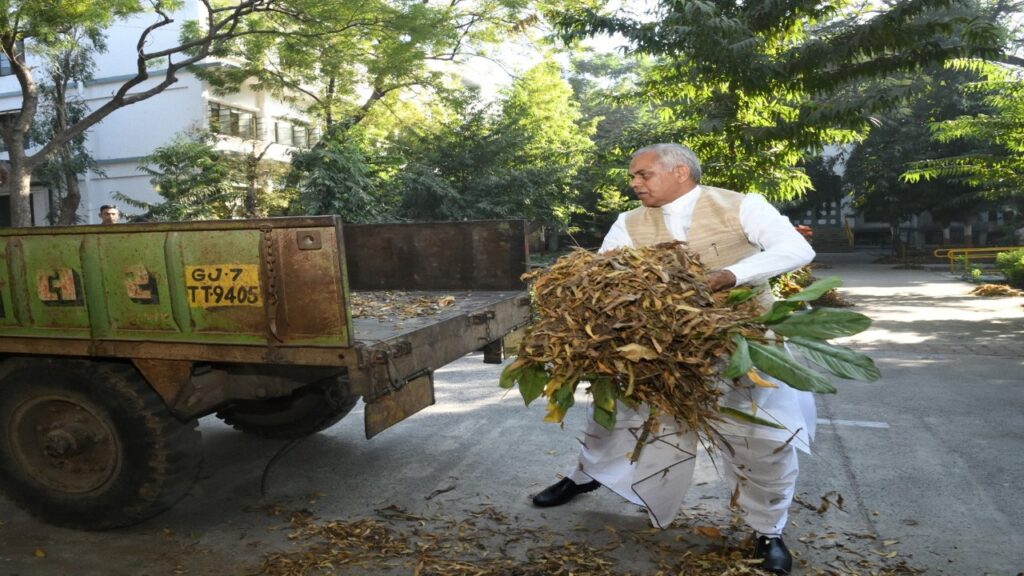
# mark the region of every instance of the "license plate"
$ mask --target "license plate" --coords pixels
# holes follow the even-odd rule
[[[259,276],[259,266],[250,264],[222,264],[218,265],[185,266],[186,294],[190,307],[197,308],[232,306],[262,306],[262,298]]]

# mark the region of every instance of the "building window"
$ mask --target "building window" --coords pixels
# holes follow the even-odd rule
[[[300,148],[304,148],[308,147],[308,127],[303,125],[295,124],[297,125],[293,125],[293,145]]]
[[[0,52],[0,76],[5,76],[12,75],[14,72],[9,58],[6,53]],[[24,55],[24,40],[18,40],[15,44],[14,48],[17,55]]]
[[[234,136],[245,139],[257,139],[259,135],[259,120],[257,114],[252,112],[228,106],[212,101],[209,106],[210,115],[209,120],[210,131],[218,134]]]
[[[303,123],[283,119],[275,120],[274,141],[279,144],[303,148],[307,148],[315,144],[319,138],[319,134],[317,130]]]
[[[288,145],[293,145],[293,133],[292,131],[293,127],[291,123],[279,120],[275,122],[275,137],[274,141],[279,144]]]

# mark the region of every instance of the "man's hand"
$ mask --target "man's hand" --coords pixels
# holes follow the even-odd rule
[[[727,270],[719,270],[711,272],[707,275],[707,281],[710,288],[714,291],[718,291],[734,287],[736,280],[735,275],[731,272]]]

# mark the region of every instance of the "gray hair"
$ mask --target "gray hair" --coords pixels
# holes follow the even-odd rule
[[[700,184],[702,171],[700,161],[694,152],[688,147],[680,144],[670,143],[659,143],[640,148],[632,154],[631,159],[635,159],[639,155],[649,152],[653,152],[657,155],[659,163],[664,167],[670,169],[680,165],[686,165],[690,171],[691,177],[695,183]]]

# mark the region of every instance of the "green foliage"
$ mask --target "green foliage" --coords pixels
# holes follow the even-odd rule
[[[805,336],[824,339],[853,335],[864,330],[870,325],[870,321],[866,316],[847,310],[824,308],[815,308],[808,311],[804,310],[797,312],[777,323],[771,324],[772,329],[777,333],[786,336]]]
[[[631,101],[642,107],[640,120],[628,138],[631,148],[657,141],[680,141],[689,144],[705,162],[707,183],[762,193],[772,200],[790,199],[808,190],[811,182],[798,164],[826,144],[851,143],[863,137],[869,126],[867,115],[890,108],[905,96],[902,86],[878,86],[863,90],[863,81],[908,72],[967,53],[994,54],[998,45],[998,32],[989,22],[943,9],[960,3],[908,0],[893,3],[869,17],[847,2],[805,2],[801,0],[706,2],[698,0],[659,1],[659,21],[650,22],[619,15],[604,15],[588,7],[562,13],[557,19],[561,34],[570,41],[602,34],[620,34],[632,43],[632,52],[652,58],[654,64],[645,72]]]
[[[589,389],[593,398],[594,418],[598,423],[607,429],[613,429],[616,419],[616,402],[618,395],[618,389],[612,381],[608,378],[594,378]]]
[[[848,348],[824,343],[817,339],[801,336],[790,336],[787,341],[802,353],[805,357],[834,374],[842,378],[866,381],[874,381],[880,377],[880,373],[872,361],[867,357]]]
[[[938,177],[928,181],[908,178],[904,175],[910,167],[929,158],[962,155],[970,149],[961,141],[940,142],[932,138],[928,125],[955,118],[963,114],[984,109],[981,98],[960,92],[960,86],[977,78],[973,72],[936,68],[931,68],[913,82],[914,91],[923,90],[905,106],[879,117],[878,123],[866,140],[855,148],[847,161],[845,179],[853,191],[855,204],[867,217],[895,224],[927,209],[938,222],[947,222],[985,203],[979,187],[947,177]]]
[[[244,192],[236,185],[237,174],[228,158],[215,148],[212,138],[209,134],[178,135],[172,143],[157,148],[153,153],[139,161],[139,170],[149,175],[155,190],[165,200],[161,203],[149,203],[119,194],[118,199],[132,206],[146,210],[142,220],[175,221],[230,218],[241,203]]]
[[[242,34],[220,46],[215,55],[230,59],[234,65],[200,70],[199,74],[221,92],[233,92],[245,84],[288,101],[329,128],[339,125],[347,128],[362,122],[379,103],[391,105],[415,88],[446,92],[448,75],[430,63],[456,60],[511,31],[519,19],[526,0],[493,0],[441,3],[365,0],[357,3],[314,0],[289,0],[288,10],[268,11],[243,23]],[[277,34],[245,34],[246,30],[275,29]]]
[[[430,220],[477,218],[519,218],[534,219],[563,228],[577,208],[573,179],[591,150],[592,125],[583,123],[569,84],[560,78],[558,66],[545,61],[518,78],[509,90],[499,114],[480,104],[471,92],[451,101],[453,114],[434,127],[406,131],[400,141],[404,146],[393,150],[393,155],[402,159],[403,167],[389,184],[402,199],[397,214],[403,218]]]
[[[304,214],[338,214],[346,222],[374,222],[387,210],[377,192],[370,168],[359,148],[353,143],[336,138],[327,138],[314,148],[293,154],[292,168],[297,176],[299,195],[298,199],[291,209]]]
[[[754,365],[750,355],[749,346],[746,338],[739,334],[732,334],[731,339],[735,348],[729,359],[727,366],[722,375],[727,378],[738,378],[744,375],[752,369]]]
[[[873,381],[881,376],[871,358],[847,348],[833,345],[826,341],[832,338],[852,335],[867,329],[871,322],[868,317],[851,311],[822,308],[806,309],[805,303],[814,301],[842,284],[836,276],[813,282],[801,291],[775,303],[772,309],[754,320],[764,324],[803,353],[805,357],[834,374],[843,378]],[[797,389],[821,393],[835,393],[835,388],[824,376],[801,364],[775,346],[756,342],[747,342],[745,346],[738,341],[747,339],[738,334],[733,334],[734,351],[729,360],[727,376],[734,377],[753,367],[784,382]]]
[[[100,32],[79,28],[68,31],[58,43],[37,45],[36,50],[45,63],[44,72],[38,83],[39,106],[36,117],[28,132],[28,140],[35,143],[46,143],[69,126],[80,121],[89,111],[88,105],[71,86],[92,80],[95,68],[94,53],[106,51],[105,40]],[[48,219],[54,225],[72,225],[78,221],[77,211],[80,203],[79,176],[89,171],[102,176],[104,172],[86,148],[86,135],[82,133],[62,144],[54,155],[46,158],[34,171],[34,175],[48,182],[55,203],[51,203]]]
[[[784,427],[777,423],[752,415],[731,407],[725,406],[719,406],[719,412],[741,421],[778,429],[784,429]]]
[[[540,218],[549,223],[559,223],[564,227],[576,205],[576,192],[572,185],[573,179],[594,146],[590,138],[595,129],[595,123],[584,124],[571,85],[561,77],[561,69],[555,62],[548,60],[533,67],[514,82],[507,98],[503,104],[498,130],[518,134],[523,138],[523,145],[515,157],[508,159],[514,166],[535,167],[542,168],[547,174],[546,180],[533,188],[521,190],[528,195],[524,203],[524,215],[529,218]]]
[[[833,393],[837,390],[826,377],[796,362],[785,352],[772,345],[765,345],[755,342],[749,342],[749,349],[752,362],[762,372],[780,380],[795,389],[818,393]]]
[[[547,374],[542,367],[535,364],[517,361],[505,368],[500,376],[499,387],[506,389],[510,389],[518,383],[520,393],[527,406],[542,394],[548,379]]]
[[[1004,252],[997,254],[996,259],[996,265],[1006,278],[1011,286],[1017,288],[1024,288],[1024,250],[1014,250],[1016,251]]]
[[[119,17],[141,12],[149,6],[137,0],[64,0],[60,2],[52,2],[44,0],[16,0],[3,3],[3,8],[0,12],[0,40],[6,47],[8,38],[29,39],[42,45],[60,44],[66,40],[65,34],[76,29],[88,29],[95,32],[106,27]],[[161,1],[153,4],[167,8],[180,3]]]
[[[960,117],[935,119],[930,124],[933,140],[950,148],[955,147],[956,153],[936,154],[911,164],[902,176],[905,182],[914,183],[946,180],[981,190],[988,198],[996,200],[1021,200],[1024,187],[1024,88],[1019,71],[994,64],[975,61],[956,62],[957,69],[981,73],[981,78],[962,87],[963,98],[983,101],[988,110],[965,111]]]

